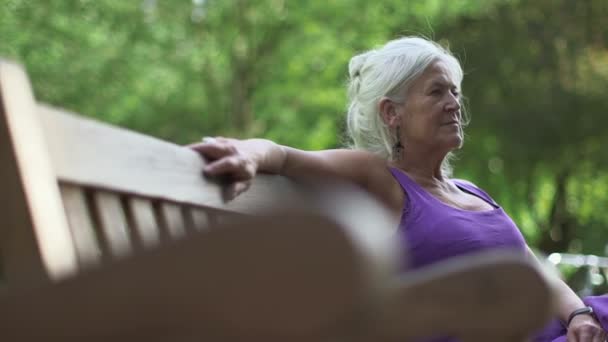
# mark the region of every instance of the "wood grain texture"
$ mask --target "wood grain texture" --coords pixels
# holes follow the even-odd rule
[[[0,184],[3,194],[0,204],[0,214],[3,218],[0,238],[3,267],[9,284],[24,286],[34,285],[48,279],[59,279],[73,273],[77,267],[77,260],[72,239],[62,205],[59,191],[45,145],[43,131],[37,117],[37,108],[28,79],[21,67],[6,61],[0,60],[0,161],[3,165],[0,169]]]
[[[227,203],[223,200],[221,188],[217,183],[203,177],[202,172],[204,161],[198,154],[185,147],[107,124],[44,105],[39,105],[37,109],[41,118],[49,146],[50,156],[58,177],[61,181],[109,189],[174,202],[248,213],[271,208],[277,203],[277,199],[288,200],[297,194],[296,187],[288,179],[278,176],[260,175],[256,177],[250,190],[235,200]]]
[[[194,152],[187,148],[90,119],[79,117],[63,111],[45,106],[39,106],[38,110],[43,122],[45,131],[49,132],[48,141],[52,161],[58,176],[63,181],[122,191],[134,194],[186,203],[196,203],[214,206],[223,206],[219,186],[204,179],[201,172],[204,164],[203,160]]]

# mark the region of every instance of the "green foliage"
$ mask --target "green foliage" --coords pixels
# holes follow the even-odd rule
[[[375,1],[353,0],[302,1],[288,0],[127,1],[119,0],[1,0],[0,5],[0,55],[25,63],[40,100],[182,144],[197,140],[203,135],[260,136],[305,149],[319,149],[340,146],[346,101],[345,88],[348,61],[352,55],[402,35],[421,34],[449,45],[462,61],[467,75],[464,85],[473,119],[467,133],[467,140],[456,166],[456,176],[468,178],[487,189],[512,215],[530,241],[545,251],[567,251],[603,254],[608,237],[608,189],[607,156],[602,147],[608,143],[605,95],[608,83],[608,28],[602,23],[608,14],[608,4],[602,0],[573,1],[565,0]]]
[[[470,138],[462,155],[462,165],[475,171],[477,181],[490,190],[516,219],[528,237],[546,251],[571,251],[603,254],[608,240],[608,215],[604,209],[607,198],[605,171],[608,158],[600,147],[608,143],[605,112],[606,102],[603,97],[608,81],[608,64],[607,53],[608,31],[599,24],[608,11],[608,6],[602,1],[543,1],[512,1],[499,4],[482,16],[462,16],[441,28],[461,54],[467,53],[465,67],[468,75],[464,86],[469,95],[473,121],[468,131]],[[500,168],[492,167],[496,160],[500,160]]]

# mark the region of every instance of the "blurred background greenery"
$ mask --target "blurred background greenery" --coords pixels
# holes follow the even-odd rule
[[[488,190],[516,221],[531,244],[545,253],[561,252],[608,255],[608,155],[603,148],[608,142],[607,88],[608,82],[608,2],[604,0],[430,0],[426,1],[388,0],[137,0],[0,0],[0,56],[17,60],[26,66],[39,100],[181,144],[199,140],[204,135],[263,137],[304,149],[318,149],[342,146],[346,97],[345,88],[348,60],[352,55],[403,35],[424,35],[449,46],[463,64],[466,74],[463,86],[472,119],[464,146],[455,165],[455,176],[469,179]]]

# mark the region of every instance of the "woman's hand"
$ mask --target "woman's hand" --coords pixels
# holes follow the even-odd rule
[[[593,317],[589,315],[579,315],[574,317],[568,327],[567,338],[567,342],[605,342],[607,338],[607,333],[602,328],[597,320]]]
[[[203,171],[206,176],[213,177],[219,177],[225,180],[226,185],[223,195],[225,200],[231,200],[249,188],[252,180],[258,171],[258,162],[254,153],[252,153],[243,146],[244,142],[236,139],[219,137],[215,138],[204,138],[201,143],[195,144],[188,146],[206,158],[209,163],[204,167]]]

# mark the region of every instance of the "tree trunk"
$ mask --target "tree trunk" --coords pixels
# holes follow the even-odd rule
[[[547,254],[555,252],[566,252],[573,237],[572,235],[574,221],[567,209],[567,184],[570,173],[570,170],[563,170],[557,175],[555,180],[556,190],[548,220],[548,225],[549,229],[547,233],[543,235],[538,245],[540,250]]]

